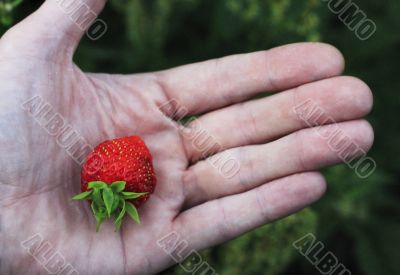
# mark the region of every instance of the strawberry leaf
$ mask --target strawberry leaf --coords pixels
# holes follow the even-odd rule
[[[94,202],[100,207],[100,206],[104,204],[102,198],[101,199],[101,194],[100,189],[94,189],[92,197]]]
[[[122,192],[123,198],[126,199],[135,199],[143,196],[149,193],[143,193],[127,192]]]
[[[94,201],[91,203],[91,208],[94,215],[95,217],[99,211],[99,209],[97,205],[96,205]]]
[[[118,231],[120,228],[124,217],[126,212],[126,205],[125,200],[121,199],[122,207],[121,211],[116,219],[114,223],[115,223],[116,229],[115,231]]]
[[[126,205],[126,211],[131,218],[137,223],[140,224],[140,218],[138,212],[136,208],[133,204],[128,202]]]
[[[112,207],[111,213],[115,213],[114,212],[118,207],[120,203],[120,197],[116,194],[114,194],[114,199]]]
[[[122,192],[125,188],[126,182],[124,181],[116,181],[111,184],[112,191],[113,190],[115,192]]]
[[[85,191],[87,192],[83,192],[74,196],[73,198],[72,196],[72,200],[81,200],[88,199],[90,196],[92,192],[93,191]]]
[[[100,208],[97,206],[95,202],[92,202],[91,207],[95,217],[96,221],[96,232],[98,232],[100,228],[101,225],[106,217],[105,209],[104,207]]]
[[[136,223],[140,224],[140,218],[135,205],[125,200],[137,199],[149,193],[124,192],[126,185],[126,181],[116,181],[109,185],[107,183],[100,181],[93,181],[88,184],[88,191],[76,195],[71,199],[76,200],[83,200],[87,199],[92,201],[91,206],[92,211],[96,220],[96,232],[98,232],[101,225],[107,217],[114,216],[115,231],[117,231],[121,228],[123,220],[126,214],[127,213]]]
[[[113,203],[114,199],[114,194],[111,188],[107,187],[102,190],[103,200],[107,211],[108,217],[110,217],[112,210]]]
[[[94,182],[89,182],[88,187],[88,188],[93,189],[102,189],[108,186],[107,185],[105,182],[99,181],[92,181]]]

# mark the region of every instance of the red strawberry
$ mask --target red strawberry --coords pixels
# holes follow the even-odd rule
[[[139,224],[140,222],[136,207],[140,207],[143,203],[149,199],[151,193],[153,193],[156,185],[156,179],[152,164],[152,157],[148,149],[142,139],[137,136],[131,136],[103,142],[96,147],[89,155],[82,169],[81,176],[81,189],[83,192],[72,198],[75,200],[81,200],[86,199],[91,201],[92,210],[95,216],[97,223],[96,229],[98,232],[99,227],[106,217],[114,216],[117,230],[120,228],[123,219],[126,213]]]

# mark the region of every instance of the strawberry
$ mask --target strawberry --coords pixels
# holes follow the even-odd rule
[[[89,200],[91,203],[91,207],[97,223],[96,227],[96,231],[98,231],[103,221],[108,217],[114,216],[114,222],[117,230],[119,229],[126,213],[139,224],[140,220],[137,210],[143,203],[149,199],[151,193],[153,193],[156,185],[156,179],[152,163],[152,157],[147,147],[142,139],[137,136],[132,136],[106,141],[100,144],[90,153],[83,166],[81,174],[81,193],[71,198],[74,200]]]

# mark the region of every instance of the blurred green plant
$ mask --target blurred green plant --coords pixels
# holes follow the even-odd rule
[[[237,274],[254,275],[273,275],[278,274],[283,271],[294,257],[296,257],[298,252],[292,247],[293,242],[306,234],[316,232],[317,220],[316,214],[311,209],[306,209],[295,215],[290,216],[280,221],[262,227],[246,234],[236,239],[214,248],[208,249],[201,253],[203,261],[207,262],[218,274],[225,275]],[[161,274],[166,275],[182,275],[187,274],[179,265]]]
[[[319,39],[318,29],[319,23],[317,8],[321,5],[318,0],[299,1],[291,0],[278,1],[250,0],[241,1],[233,0],[223,0],[219,1],[209,0],[115,0],[109,2],[111,8],[105,13],[114,14],[110,22],[119,28],[108,33],[101,44],[97,43],[94,50],[93,42],[83,43],[78,54],[77,61],[84,59],[81,63],[85,69],[91,70],[108,67],[126,72],[161,69],[181,64],[244,51],[249,52],[300,40],[315,41]],[[100,61],[109,64],[119,63],[113,66],[101,66]],[[109,42],[112,46],[108,44],[108,38],[112,38]]]
[[[400,222],[392,219],[400,214],[400,205],[398,196],[392,191],[397,185],[392,177],[380,170],[377,171],[365,180],[359,178],[355,173],[351,173],[346,166],[342,165],[328,170],[325,174],[331,185],[325,198],[318,203],[316,209],[319,215],[320,224],[318,234],[326,240],[333,240],[338,236],[345,236],[344,239],[348,239],[353,249],[355,259],[358,263],[360,270],[365,274],[371,275],[382,274],[400,274],[400,266],[397,262],[399,254],[397,245],[400,244]],[[327,247],[336,247],[333,243]]]
[[[10,26],[13,22],[13,13],[15,8],[22,3],[23,0],[0,0],[0,25],[6,26]]]

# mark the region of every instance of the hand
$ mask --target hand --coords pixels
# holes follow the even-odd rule
[[[54,1],[46,1],[38,11],[6,33],[0,41],[0,66],[1,99],[0,103],[1,151],[0,168],[1,240],[3,244],[0,254],[5,272],[20,274],[44,274],[46,257],[34,259],[20,244],[37,234],[81,274],[148,274],[160,271],[175,263],[156,242],[173,231],[189,243],[189,249],[199,250],[226,241],[257,227],[296,212],[320,198],[326,189],[324,178],[316,170],[341,161],[337,152],[331,150],[327,140],[318,133],[331,133],[336,125],[322,126],[316,131],[300,118],[293,108],[308,100],[316,103],[325,113],[315,121],[315,126],[328,122],[327,117],[333,118],[346,136],[364,150],[368,151],[374,138],[370,124],[360,119],[370,111],[372,104],[371,90],[361,81],[350,77],[340,77],[344,64],[341,54],[331,46],[315,43],[294,44],[266,51],[233,56],[159,72],[133,75],[84,74],[72,61],[74,50],[83,34]],[[68,135],[59,132],[67,125],[91,147],[107,139],[130,135],[139,135],[144,139],[153,155],[158,184],[155,192],[147,203],[139,209],[142,221],[140,226],[126,218],[120,232],[115,233],[113,224],[106,222],[99,233],[95,233],[95,222],[87,202],[71,202],[71,197],[80,191],[80,152],[67,145]],[[238,168],[235,174],[228,176],[212,161],[223,156]],[[201,129],[203,138],[211,137],[213,145],[210,159],[201,148],[199,140],[193,137]],[[184,110],[185,115],[204,115],[182,128],[176,122]],[[101,10],[105,1],[86,0],[96,12]],[[249,100],[264,91],[279,92],[268,97]],[[50,117],[57,113],[63,121],[57,124]],[[45,116],[44,104],[48,104],[50,112]],[[171,102],[174,108],[164,108]]]

